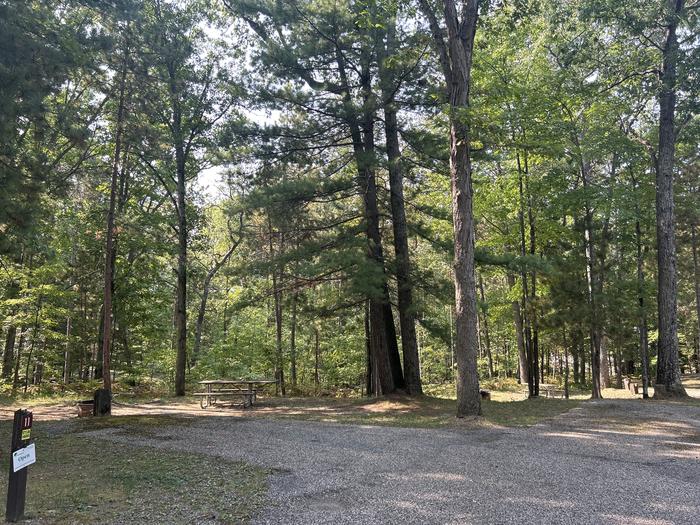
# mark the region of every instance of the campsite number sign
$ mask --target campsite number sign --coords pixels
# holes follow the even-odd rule
[[[6,520],[11,523],[22,519],[24,511],[26,492],[27,467],[36,462],[35,444],[30,442],[33,419],[33,413],[26,410],[16,410],[14,418],[11,452],[12,452],[12,459],[10,467],[6,511]]]

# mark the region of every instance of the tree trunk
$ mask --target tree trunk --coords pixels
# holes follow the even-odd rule
[[[649,383],[649,363],[647,318],[645,302],[645,281],[643,265],[643,256],[640,221],[638,217],[635,224],[636,238],[637,280],[638,303],[639,307],[638,314],[638,326],[640,346],[639,345],[642,374],[643,398],[646,399],[649,397],[648,391]],[[637,205],[636,210],[639,218],[639,209]]]
[[[696,370],[700,369],[700,264],[698,250],[698,241],[697,226],[694,222],[691,226],[691,235],[694,277],[694,283],[696,306],[697,337],[696,358]]]
[[[529,371],[523,338],[523,324],[519,300],[513,300],[512,303],[513,316],[515,329],[518,354],[519,378],[519,382],[522,384],[528,384],[528,379]],[[515,278],[510,272],[507,275],[508,284],[511,290],[515,287]]]
[[[315,343],[314,352],[315,359],[314,366],[314,382],[316,393],[318,394],[319,387],[320,381],[319,373],[320,355],[320,347],[319,332],[318,328],[314,325],[314,339]]]
[[[190,366],[194,367],[198,361],[201,348],[201,343],[202,333],[209,293],[211,280],[210,276],[212,271],[210,270],[204,280],[202,292],[195,327],[195,335],[192,354],[190,360]]]
[[[591,169],[590,165],[582,159],[580,168],[585,198],[584,233],[584,249],[586,260],[586,270],[589,310],[591,318],[590,327],[591,367],[591,376],[592,384],[591,399],[601,399],[600,375],[601,353],[601,333],[599,321],[598,301],[599,279],[593,230],[593,212],[589,201],[588,192],[590,184],[589,178]]]
[[[21,325],[20,332],[19,341],[17,347],[17,352],[16,359],[14,364],[13,383],[13,392],[18,388],[19,384],[19,372],[22,354],[22,350],[23,350],[26,332],[25,327]]]
[[[11,374],[14,357],[14,350],[17,330],[16,325],[12,324],[8,328],[6,336],[3,358],[3,362],[2,377],[5,379],[9,378]]]
[[[112,300],[114,285],[114,266],[116,253],[114,248],[115,224],[115,213],[119,179],[122,144],[122,138],[124,130],[126,77],[127,73],[128,47],[125,46],[121,67],[119,83],[119,97],[116,120],[115,144],[112,162],[110,192],[109,205],[106,224],[105,267],[104,271],[103,298],[102,347],[102,371],[103,389],[111,391],[111,356],[112,334],[112,317],[113,313]]]
[[[677,318],[677,288],[673,180],[675,147],[676,65],[680,48],[676,33],[680,12],[683,8],[684,0],[666,0],[668,23],[666,27],[666,40],[663,50],[663,64],[661,76],[661,87],[659,95],[659,132],[658,155],[656,162],[656,209],[658,280],[658,346],[657,375],[654,397],[658,398],[673,397],[683,397],[687,395],[681,381],[679,361],[679,348]]]
[[[450,144],[450,168],[454,248],[455,324],[455,355],[457,363],[457,417],[481,415],[481,404],[477,363],[477,310],[474,251],[475,244],[472,205],[471,161],[470,156],[470,129],[465,114],[469,106],[469,94],[474,38],[476,33],[478,13],[478,0],[464,0],[461,20],[454,0],[443,1],[445,23],[447,27],[447,43],[435,13],[427,0],[420,0],[420,7],[429,22],[432,35],[440,57],[440,61],[447,87],[449,102]]]
[[[539,332],[537,306],[537,272],[533,269],[531,273],[531,284],[530,288],[531,296],[529,302],[529,315],[531,319],[532,337],[530,346],[532,351],[533,373],[534,378],[533,391],[535,396],[539,396],[539,381],[544,382],[545,376],[544,356],[542,356],[542,363],[538,380],[538,356],[540,355],[539,348]],[[536,232],[532,198],[532,194],[529,190],[529,169],[528,152],[526,149],[523,154],[524,168],[524,175],[525,189],[527,197],[529,237],[529,254],[534,257],[536,253]]]
[[[372,362],[373,358],[370,322],[370,301],[366,300],[364,303],[364,321],[365,337],[366,359],[365,390],[365,395],[369,396],[377,390],[374,387],[373,382],[377,375],[372,370]]]
[[[91,356],[91,360],[94,367],[91,375],[94,380],[102,380],[103,376],[102,370],[103,368],[103,349],[104,327],[104,302],[100,307],[99,314],[99,323],[97,343]]]
[[[292,295],[291,320],[290,333],[290,368],[291,384],[295,389],[297,385],[297,373],[296,340],[297,318],[297,307],[298,293],[295,291]]]
[[[600,385],[601,389],[610,388],[610,372],[609,363],[608,346],[609,340],[607,335],[603,333],[601,338],[600,353]]]
[[[488,323],[488,311],[486,306],[483,279],[482,275],[480,273],[479,276],[478,283],[481,297],[484,338],[485,347],[488,364],[489,376],[491,379],[494,375],[494,370],[493,359],[491,350],[490,337]]]
[[[215,261],[214,265],[207,273],[204,280],[201,298],[198,311],[195,328],[195,337],[190,366],[195,366],[200,354],[201,346],[201,341],[203,326],[211,283],[213,279],[218,272],[226,263],[229,259],[240,242],[239,241],[232,244],[229,249],[219,261]]]
[[[363,194],[365,227],[368,241],[368,259],[370,264],[376,265],[377,272],[385,272],[379,220],[375,172],[374,127],[375,114],[373,110],[371,79],[369,68],[369,61],[366,57],[363,64],[362,87],[364,100],[363,129],[361,129],[359,119],[352,105],[352,97],[346,71],[345,58],[339,48],[336,53],[336,58],[343,91],[343,98],[346,105],[346,117],[350,128],[356,165],[358,172],[358,182]],[[369,295],[370,363],[370,371],[374,377],[368,383],[374,389],[367,394],[390,394],[398,388],[403,388],[404,383],[395,335],[386,284],[381,289]],[[392,331],[394,339],[390,340]]]
[[[403,165],[398,134],[397,110],[394,95],[396,86],[391,69],[387,67],[386,59],[395,56],[395,43],[396,21],[392,15],[386,23],[386,49],[383,42],[378,42],[379,72],[382,90],[386,143],[390,188],[390,197],[396,261],[396,270],[398,294],[398,304],[403,360],[403,373],[407,393],[413,395],[422,394],[422,390],[413,303],[407,228],[404,202],[403,181]]]
[[[579,329],[579,354],[580,358],[579,363],[580,367],[579,376],[581,384],[585,385],[586,381],[586,360],[585,343],[585,339],[583,333]]]
[[[64,384],[68,384],[70,380],[71,362],[70,346],[71,328],[71,318],[67,316],[66,321],[66,339],[64,355],[63,380]]]
[[[274,269],[272,277],[273,281],[274,308],[275,320],[275,332],[276,336],[275,341],[275,377],[281,390],[282,395],[286,394],[284,378],[283,349],[283,336],[282,331],[283,327],[281,291],[278,285],[277,269]]]
[[[598,281],[598,288],[597,293],[600,302],[604,302],[604,285],[606,277],[607,269],[606,263],[608,248],[610,241],[610,210],[606,214],[600,238]],[[600,384],[602,389],[610,388],[610,372],[608,348],[608,338],[605,332],[606,321],[603,317],[599,322],[601,332],[600,363]],[[608,198],[612,200],[614,196],[613,189],[617,174],[618,162],[619,162],[617,153],[614,153],[611,162],[611,166],[609,183]]]
[[[569,389],[569,366],[568,347],[566,335],[566,328],[564,328],[563,333],[564,358],[564,386],[565,398],[568,399],[570,394]]]
[[[527,361],[528,373],[528,397],[533,398],[539,396],[539,379],[537,358],[533,348],[534,347],[531,321],[533,308],[531,302],[531,298],[526,268],[522,266],[520,275],[522,286],[522,305],[521,310],[523,315],[524,333],[525,352]],[[520,153],[516,150],[516,162],[518,174],[518,188],[519,196],[518,219],[520,238],[520,256],[524,261],[527,251],[526,245],[525,214],[525,195],[523,179],[525,175],[521,161]]]
[[[43,300],[40,295],[37,302],[34,321],[32,329],[32,337],[25,370],[24,387],[24,392],[27,392],[29,376],[29,371],[31,363],[32,354],[36,344],[37,337],[37,333],[39,329],[39,320],[41,308]]]
[[[175,381],[175,396],[185,396],[185,377],[187,357],[186,345],[187,341],[187,250],[188,238],[186,208],[186,180],[185,157],[183,145],[179,143],[176,147],[177,181],[178,249],[175,328],[176,332],[176,358]],[[179,129],[179,112],[176,118],[178,123],[176,129]]]

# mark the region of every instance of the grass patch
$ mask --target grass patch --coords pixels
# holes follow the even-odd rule
[[[241,463],[198,454],[120,444],[76,435],[76,431],[115,426],[132,432],[172,423],[171,417],[130,417],[93,419],[88,422],[35,424],[33,435],[36,439],[37,463],[30,467],[25,515],[35,523],[145,523],[149,522],[172,523],[246,523],[264,503],[267,486],[267,471]],[[0,425],[2,443],[10,443],[11,423],[3,420]],[[0,467],[6,473],[9,468],[9,455],[5,452],[0,459]],[[0,477],[0,493],[6,493],[7,478]]]
[[[145,437],[151,437],[157,434],[158,429],[165,426],[176,426],[180,427],[192,425],[194,418],[190,416],[162,415],[125,415],[121,416],[101,417],[92,417],[80,418],[73,421],[79,431],[89,431],[113,428],[119,429],[133,435],[137,435]]]
[[[306,398],[296,399],[271,400],[267,405],[255,411],[255,415],[262,415],[276,418],[293,419],[350,424],[390,426],[421,428],[448,428],[464,426],[464,422],[456,418],[456,400],[447,398],[426,396],[413,398],[397,396],[391,396],[372,400],[362,399],[354,400],[310,399]],[[482,406],[483,417],[478,420],[466,422],[478,426],[489,426],[493,425],[515,427],[533,425],[545,419],[556,416],[573,408],[579,404],[579,400],[546,399],[542,398],[531,400],[524,399],[516,400],[509,399],[510,393],[503,393],[504,400],[483,401]]]
[[[536,424],[546,419],[557,416],[579,405],[579,400],[537,398],[517,401],[488,401],[482,404],[482,409],[486,420],[497,425],[514,427],[529,426]]]

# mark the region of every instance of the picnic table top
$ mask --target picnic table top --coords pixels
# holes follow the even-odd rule
[[[265,380],[249,379],[233,380],[217,379],[215,380],[207,380],[199,381],[198,384],[211,385],[221,385],[244,384],[257,384],[261,385],[266,384],[274,384],[278,382],[274,380]]]

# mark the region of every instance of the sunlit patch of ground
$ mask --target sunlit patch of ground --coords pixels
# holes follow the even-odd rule
[[[182,428],[184,418],[171,416],[128,416],[109,418],[93,418],[56,422],[35,415],[32,437],[37,447],[37,462],[29,468],[25,514],[30,523],[45,524],[80,523],[199,523],[208,524],[231,523],[246,523],[266,504],[268,470],[243,463],[200,454],[197,450],[183,452],[154,448],[134,443],[127,445],[85,437],[84,431],[109,428],[133,437],[137,441],[156,436],[160,429],[173,425]],[[10,443],[11,425],[10,421],[0,421],[0,437],[3,443]],[[0,456],[0,467],[6,472],[9,468],[10,454]],[[7,477],[0,477],[0,492],[6,493]]]
[[[501,389],[490,389],[491,399],[482,402],[483,418],[462,420],[455,418],[456,406],[454,384],[425,385],[426,395],[417,397],[395,396],[375,398],[289,397],[260,397],[254,409],[243,410],[239,407],[222,405],[202,410],[196,400],[189,397],[155,399],[149,402],[127,402],[115,400],[112,413],[118,417],[124,416],[229,417],[263,417],[301,419],[340,423],[433,428],[499,426],[527,426],[564,413],[591,397],[587,391],[572,387],[569,399],[549,398],[527,399],[527,388],[510,380],[485,385]],[[58,420],[76,418],[75,400],[52,404],[31,406],[38,420]],[[641,400],[641,396],[624,389],[607,388],[602,393],[605,400]],[[700,403],[700,375],[684,377],[684,383],[689,394],[699,396],[680,403]],[[18,406],[0,405],[0,419],[11,419],[13,412]],[[626,422],[628,431],[638,427],[648,430],[652,426],[642,421]],[[659,401],[644,401],[652,404]],[[676,403],[671,400],[662,403]]]

